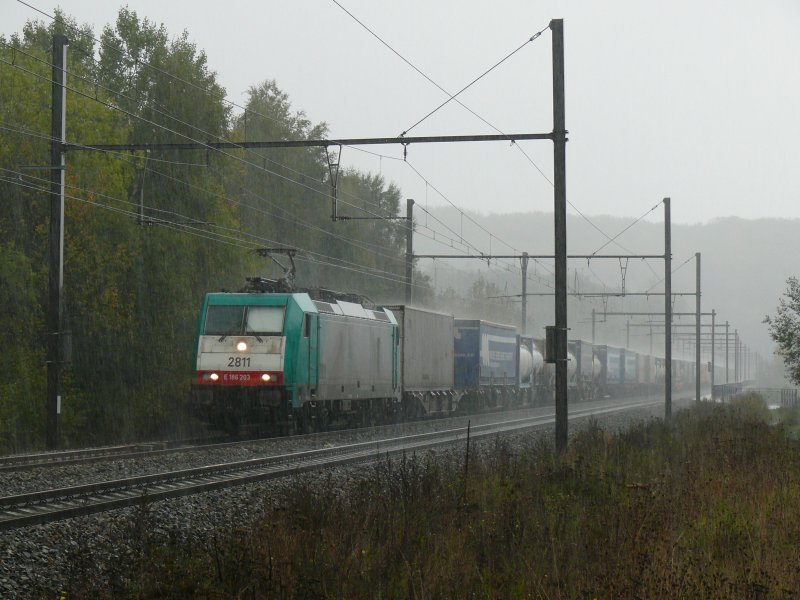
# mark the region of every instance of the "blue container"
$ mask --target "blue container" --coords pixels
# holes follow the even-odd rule
[[[514,385],[517,381],[518,357],[517,359],[518,347],[516,329],[512,326],[496,324],[478,320],[455,319],[454,357],[455,361],[455,388],[466,389],[494,385]]]

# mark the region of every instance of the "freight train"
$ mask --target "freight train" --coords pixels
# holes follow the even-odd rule
[[[410,305],[375,306],[359,298],[325,290],[268,292],[251,290],[238,293],[207,293],[198,322],[195,370],[190,399],[192,414],[213,428],[239,433],[248,429],[281,433],[390,422],[434,416],[443,416],[553,403],[554,365],[544,363],[541,351],[545,341],[520,334],[514,326],[473,319],[462,319]],[[664,360],[621,348],[575,340],[569,342],[568,364],[569,396],[573,401],[647,393],[663,390]],[[694,382],[693,363],[673,359],[675,388],[689,387]]]

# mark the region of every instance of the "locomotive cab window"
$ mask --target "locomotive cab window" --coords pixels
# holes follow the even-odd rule
[[[282,336],[285,306],[209,306],[207,311],[204,334],[222,336],[249,335]]]
[[[304,318],[304,324],[303,335],[304,337],[308,337],[310,336],[311,326],[311,314],[307,313],[305,313]]]
[[[283,331],[284,311],[284,306],[250,306],[247,311],[245,335],[268,335],[281,336]]]
[[[244,306],[209,306],[207,311],[205,323],[205,329],[204,333],[207,335],[238,335],[241,333],[244,314]]]

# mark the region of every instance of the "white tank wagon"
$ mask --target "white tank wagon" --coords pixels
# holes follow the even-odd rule
[[[551,400],[552,400],[555,389],[555,379],[556,367],[555,363],[551,363],[545,362],[543,368],[543,378],[546,389]],[[567,369],[568,387],[574,387],[577,370],[577,361],[574,354],[568,350],[567,355]]]
[[[519,347],[519,366],[518,370],[519,380],[521,385],[525,384],[530,385],[533,373],[533,354],[531,349],[522,342]]]
[[[533,404],[539,397],[539,388],[543,379],[543,371],[544,363],[542,354],[538,349],[535,341],[531,336],[519,335],[518,352],[518,386],[520,391],[519,400],[524,404]]]

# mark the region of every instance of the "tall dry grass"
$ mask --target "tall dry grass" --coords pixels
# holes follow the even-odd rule
[[[574,435],[564,456],[556,456],[547,443],[531,443],[521,449],[499,440],[473,448],[466,477],[464,451],[384,461],[353,478],[345,488],[335,481],[296,484],[284,498],[268,500],[263,520],[207,547],[189,547],[178,542],[150,546],[135,566],[126,594],[136,597],[255,598],[778,598],[800,596],[800,447],[781,424],[772,425],[769,412],[760,399],[748,396],[730,405],[705,404],[677,414],[670,424],[654,419],[613,435],[593,422]]]

